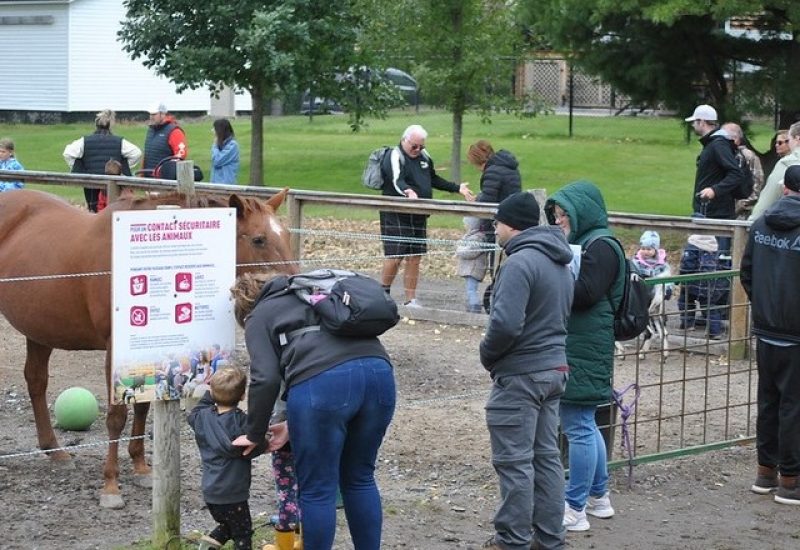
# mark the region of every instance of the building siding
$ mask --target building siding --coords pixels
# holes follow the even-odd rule
[[[162,101],[173,111],[194,111],[207,112],[210,104],[209,93],[202,89],[178,94],[175,85],[145,68],[140,60],[131,60],[118,42],[116,34],[125,15],[121,0],[77,0],[71,4],[69,23],[69,69],[68,111],[91,111],[106,107],[119,111],[145,111],[150,103]]]
[[[0,85],[0,111],[95,112],[106,107],[121,112],[144,112],[152,102],[163,101],[171,111],[209,113],[211,102],[207,89],[189,90],[179,95],[174,84],[143,66],[141,59],[132,61],[117,40],[117,32],[126,13],[121,0],[69,0],[61,2],[35,4],[0,2],[0,51],[4,52],[8,61]],[[3,18],[22,16],[51,16],[52,25],[2,25]],[[250,94],[236,95],[236,110],[251,110]]]
[[[0,79],[0,110],[64,111],[68,108],[67,95],[68,68],[67,63],[68,18],[68,4],[33,4],[29,5],[0,3],[0,46],[4,59],[3,75]],[[49,16],[53,19],[51,24],[4,24],[14,17],[27,18]]]

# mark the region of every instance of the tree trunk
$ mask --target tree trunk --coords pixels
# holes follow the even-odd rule
[[[461,166],[460,167],[461,158],[460,154],[461,150],[463,123],[463,109],[455,109],[452,115],[453,135],[451,154],[451,161],[452,181],[458,184],[462,181],[460,172]]]
[[[264,107],[266,99],[263,86],[258,85],[254,85],[251,90],[251,100],[252,104],[251,123],[250,185],[257,186],[264,186],[263,167],[263,154],[264,148],[263,131]]]
[[[784,77],[781,80],[779,85],[782,91],[777,95],[780,100],[778,118],[778,129],[787,129],[794,123],[800,120],[800,95],[795,89],[796,78],[800,69],[800,43],[798,43],[795,36],[791,43],[786,46],[789,50],[786,60],[786,68]],[[784,90],[789,90],[791,86],[791,91],[787,92],[782,90]]]

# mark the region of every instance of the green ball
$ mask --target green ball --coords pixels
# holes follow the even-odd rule
[[[80,431],[87,430],[97,418],[99,413],[98,403],[95,397],[89,390],[79,387],[73,387],[65,390],[59,395],[54,404],[54,411],[58,428],[59,427],[66,430],[76,430]]]

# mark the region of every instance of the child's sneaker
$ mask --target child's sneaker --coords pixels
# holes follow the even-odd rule
[[[610,501],[610,495],[608,491],[604,495],[597,497],[589,496],[585,510],[586,514],[592,515],[592,516],[605,519],[613,517],[615,513]]]
[[[565,508],[563,524],[567,531],[585,531],[590,529],[590,525],[587,519],[585,508],[580,511],[575,511],[565,502]]]

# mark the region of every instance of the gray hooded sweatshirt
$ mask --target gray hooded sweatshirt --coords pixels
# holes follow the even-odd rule
[[[548,370],[567,365],[566,350],[567,321],[572,306],[574,281],[568,266],[572,258],[572,252],[560,228],[553,226],[535,226],[520,233],[507,241],[504,247],[507,257],[500,267],[493,290],[491,311],[485,336],[480,345],[480,361],[494,379],[499,376],[516,375]]]

